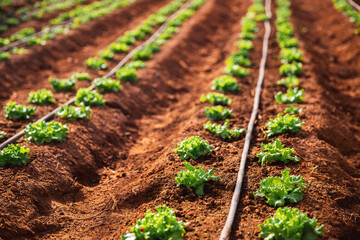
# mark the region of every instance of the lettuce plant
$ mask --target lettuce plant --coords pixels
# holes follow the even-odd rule
[[[103,50],[99,51],[99,55],[100,55],[102,59],[108,60],[112,60],[114,57],[114,52],[108,49],[107,50]]]
[[[9,60],[11,57],[9,53],[7,52],[0,52],[0,61],[2,61]]]
[[[67,79],[62,80],[50,77],[49,79],[50,85],[51,83],[52,88],[55,92],[66,91],[70,91],[76,89],[76,79],[73,78]]]
[[[300,122],[302,121],[297,117],[293,115],[286,114],[282,117],[279,113],[275,119],[271,119],[266,123],[266,127],[269,129],[264,132],[267,137],[271,137],[275,135],[284,134],[288,132],[296,133],[300,131],[304,122]]]
[[[284,109],[284,113],[293,114],[298,114],[303,110],[302,108],[300,109],[291,105],[290,106]]]
[[[259,236],[267,240],[300,240],[307,239],[316,240],[318,237],[323,235],[323,230],[324,226],[318,227],[317,218],[309,219],[306,213],[301,213],[299,209],[295,208],[290,208],[287,207],[283,208],[278,208],[273,218],[269,218],[262,224],[258,226],[261,231]]]
[[[122,43],[116,42],[114,43],[113,43],[109,46],[109,50],[115,53],[119,53],[126,52],[129,48],[127,44],[126,43]]]
[[[286,200],[292,203],[296,203],[303,200],[303,192],[302,190],[306,188],[306,184],[303,183],[303,177],[299,176],[289,175],[290,169],[286,169],[281,172],[282,177],[268,177],[262,180],[260,184],[260,189],[254,192],[254,196],[264,197],[267,199],[267,203],[271,206],[277,207],[284,206]]]
[[[146,66],[146,65],[143,61],[139,60],[134,60],[125,65],[125,67],[137,69],[145,68]]]
[[[71,120],[84,119],[90,119],[91,115],[91,111],[90,107],[83,105],[79,106],[81,107],[70,106],[72,105],[68,105],[64,106],[61,106],[57,113],[56,114],[56,115],[61,117],[62,118]]]
[[[226,95],[219,93],[213,93],[211,92],[206,95],[202,95],[200,101],[202,102],[206,102],[219,105],[227,105],[231,104],[232,100],[227,97]]]
[[[254,48],[253,45],[252,41],[248,40],[241,40],[237,42],[237,45],[240,50],[245,50],[249,51],[253,49]]]
[[[28,141],[31,141],[37,143],[35,144],[40,144],[52,142],[62,142],[66,141],[66,137],[69,133],[69,130],[66,124],[64,126],[62,123],[54,121],[47,122],[43,121],[32,123],[31,123],[27,125],[24,131],[25,136],[26,136]]]
[[[290,103],[288,104],[296,103],[300,103],[304,101],[303,97],[304,93],[304,91],[303,89],[299,90],[298,87],[293,88],[295,89],[288,88],[287,92],[285,93],[279,92],[275,95],[275,99],[277,103]]]
[[[249,75],[250,73],[251,72],[247,69],[235,64],[230,64],[224,69],[224,73],[227,74],[232,75],[234,76],[243,78]]]
[[[272,143],[264,144],[262,142],[261,147],[264,151],[261,150],[259,154],[256,155],[259,159],[259,163],[261,163],[261,166],[275,162],[280,161],[286,163],[290,161],[298,162],[301,160],[296,156],[291,156],[294,151],[294,149],[290,148],[285,148],[282,144],[280,139],[275,139]]]
[[[251,63],[249,57],[245,55],[241,52],[237,52],[233,54],[232,54],[226,62],[226,64],[227,66],[232,65],[237,65],[245,67],[250,67],[251,65]]]
[[[76,94],[76,98],[75,105],[79,105],[83,104],[86,106],[102,106],[105,104],[105,100],[102,99],[102,95],[93,90],[86,88],[82,88],[78,90]]]
[[[16,120],[21,119],[29,119],[33,116],[36,109],[36,107],[29,106],[19,105],[15,102],[11,101],[10,100],[4,108],[5,110],[5,117],[8,119]]]
[[[191,159],[195,160],[200,157],[212,152],[213,146],[209,145],[208,144],[206,140],[202,140],[199,136],[192,136],[179,143],[178,142],[178,147],[174,150],[179,156],[180,158],[184,160]]]
[[[212,123],[209,121],[205,124],[203,126],[204,128],[212,133],[220,136],[224,139],[233,138],[239,138],[244,132],[245,134],[246,129],[235,128],[230,130],[229,127],[229,121],[227,118],[225,122],[223,125],[219,124],[216,124]]]
[[[295,62],[293,61],[301,62],[302,60],[302,52],[299,50],[295,48],[282,48],[280,52],[280,58],[282,62],[282,63]]]
[[[31,161],[31,160],[28,156],[30,149],[29,149],[24,146],[20,146],[19,144],[13,145],[15,144],[9,144],[8,146],[0,151],[0,166],[2,167],[6,165],[14,165],[19,166],[24,165]]]
[[[137,75],[136,69],[128,67],[127,68],[126,66],[121,68],[116,71],[116,75],[119,80],[132,82],[136,82],[138,78],[138,73]]]
[[[298,47],[299,42],[298,41],[296,38],[287,38],[285,39],[281,39],[283,40],[279,41],[279,46],[282,48],[294,48]]]
[[[167,207],[166,205],[155,207],[156,213],[151,212],[151,210],[147,210],[144,218],[137,220],[135,224],[130,228],[130,232],[127,232],[126,235],[121,236],[121,240],[133,240],[137,239],[141,240],[152,239],[163,239],[182,240],[185,232],[185,224],[181,221],[177,221],[176,216],[172,208]]]
[[[197,169],[188,162],[183,162],[184,165],[187,171],[182,170],[180,171],[175,179],[177,186],[183,185],[187,188],[194,188],[195,190],[196,195],[204,195],[204,183],[213,180],[217,181],[221,178],[218,176],[214,176],[214,169],[212,169],[207,172],[201,167]]]
[[[297,76],[302,74],[303,73],[302,68],[302,64],[298,62],[295,62],[291,63],[285,63],[280,66],[279,71],[280,75],[293,76]]]
[[[122,87],[119,80],[117,80],[109,78],[96,78],[93,82],[93,83],[97,88],[99,91],[100,92],[117,92],[123,89],[122,88]]]
[[[12,53],[22,55],[28,53],[28,50],[24,48],[20,48],[14,47],[11,51]]]
[[[80,72],[82,73],[76,73],[71,76],[70,79],[73,79],[81,81],[87,81],[91,80],[91,78],[90,74],[85,72]]]
[[[277,84],[285,85],[285,86],[289,88],[290,87],[295,87],[299,85],[299,81],[297,77],[295,76],[290,76],[283,78],[278,81],[277,80]]]
[[[222,105],[218,105],[216,106],[210,107],[206,107],[205,109],[205,113],[206,117],[210,120],[223,120],[229,117],[233,117],[234,116],[231,110],[226,107],[220,106]]]
[[[227,75],[223,75],[223,76],[214,79],[212,89],[217,90],[224,92],[228,92],[239,91],[240,89],[240,87],[237,82],[235,78],[232,77]]]
[[[104,70],[108,68],[106,63],[105,60],[97,57],[92,57],[94,58],[89,58],[85,61],[85,65],[89,68],[97,70]]]
[[[27,101],[30,103],[40,105],[45,105],[50,104],[55,102],[54,97],[53,99],[53,94],[49,91],[45,89],[42,89],[35,92],[30,92]]]
[[[153,53],[153,49],[150,47],[147,46],[142,49],[137,51],[137,53],[136,51],[132,57],[133,60],[141,60],[146,61],[150,59]]]

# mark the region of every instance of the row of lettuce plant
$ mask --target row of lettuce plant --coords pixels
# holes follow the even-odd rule
[[[25,44],[29,46],[34,45],[45,45],[47,40],[53,39],[56,36],[62,34],[67,34],[70,29],[74,29],[78,28],[81,24],[85,24],[102,16],[106,16],[115,10],[128,5],[136,1],[137,0],[121,0],[117,1],[109,0],[104,0],[100,2],[94,2],[88,5],[84,6],[79,6],[72,10],[68,12],[64,13],[50,21],[50,25],[45,26],[42,30],[39,35],[35,36],[35,29],[31,27],[22,29],[17,32],[6,38],[0,38],[0,47],[9,45],[13,42],[21,40],[26,39]],[[4,51],[0,53],[0,61],[2,61],[11,59],[11,54],[8,52]],[[11,53],[15,54],[23,54],[27,52],[25,48],[13,48]]]
[[[22,8],[18,9],[15,13],[12,13],[9,17],[4,15],[0,17],[0,21],[3,21],[0,25],[0,32],[3,33],[7,31],[10,27],[15,26],[23,22],[29,21],[29,20],[34,18],[39,19],[43,18],[44,14],[67,9],[75,6],[86,1],[87,0],[68,0],[64,1],[54,0],[49,1],[42,1],[48,3],[42,6],[41,5],[37,8],[31,8],[32,5]]]
[[[151,35],[155,28],[160,24],[162,24],[166,21],[167,17],[182,7],[186,0],[174,0],[161,9],[157,12],[151,15],[139,25],[132,30],[127,31],[115,41],[108,46],[109,47],[98,52],[99,56],[89,58],[85,61],[85,65],[89,68],[97,70],[104,70],[108,68],[106,60],[113,60],[115,54],[127,52],[131,46],[135,44],[136,41],[143,41],[147,36]],[[137,52],[133,58],[134,60],[125,67],[122,75],[124,75],[123,80],[136,81],[137,76],[134,75],[135,69],[146,67],[144,61],[149,60],[153,52],[158,51],[159,46],[164,43],[164,40],[171,38],[171,33],[175,33],[179,30],[170,23],[169,25],[161,35],[160,33],[159,39],[141,51]]]
[[[127,233],[120,238],[124,239],[182,239],[185,232],[185,224],[181,221],[177,221],[176,216],[173,210],[165,205],[156,207],[156,213],[151,212],[151,210],[147,211],[143,219],[139,219]],[[27,140],[38,144],[42,144],[52,142],[64,142],[69,132],[68,125],[56,121],[42,122],[31,123],[27,125],[24,131]],[[66,106],[61,108],[57,113],[58,116],[72,120],[90,118],[91,111],[89,106],[99,106],[104,105],[105,101],[100,94],[95,91],[88,88],[82,88],[77,91],[76,96],[75,106]],[[31,161],[28,155],[31,150],[23,146],[11,144],[0,152],[0,166],[11,165],[24,165]],[[13,102],[9,102],[5,107],[6,117],[12,119],[26,119],[31,118],[34,114],[36,107],[19,105]],[[54,91],[70,91],[76,88],[75,81],[82,80],[90,80],[90,76],[86,73],[77,73],[66,80],[62,80],[51,78],[49,80]],[[168,25],[177,27],[181,26],[183,22],[190,18],[200,6],[204,4],[205,0],[193,0],[186,9],[180,10],[178,14]],[[28,99],[29,103],[40,105],[51,104],[55,102],[52,92],[45,89],[34,92],[30,92]],[[99,78],[92,82],[101,92],[110,91],[118,91],[122,88],[119,80]],[[203,194],[203,186],[200,184],[213,179],[217,181],[218,177],[214,176],[212,171],[204,172],[202,168],[196,169],[190,165],[186,165],[188,170],[196,172],[196,176],[201,176],[202,180],[197,179],[196,190],[198,194]],[[176,181],[179,184],[192,184],[191,179],[192,175],[187,172],[183,172],[178,174]],[[190,156],[182,153],[182,148],[187,149],[186,142],[183,147],[179,143],[179,148],[175,151],[184,159],[189,159]],[[166,40],[158,37],[155,42],[164,44]],[[170,39],[175,32],[173,32],[168,39]],[[196,154],[192,157],[196,160]],[[134,64],[134,60],[130,63]]]
[[[282,208],[286,203],[297,203],[303,200],[303,190],[307,187],[302,176],[290,175],[290,169],[286,169],[281,172],[282,177],[277,177],[271,176],[264,179],[260,182],[260,188],[254,194],[255,197],[261,197],[266,198],[268,206],[279,207],[273,217],[267,219],[264,223],[259,225],[261,232],[259,236],[266,239],[316,239],[323,234],[323,226],[318,227],[317,218],[309,219],[306,213],[302,213],[299,209],[286,207]],[[277,41],[280,47],[280,60],[282,64],[279,69],[279,74],[284,77],[276,83],[286,86],[288,89],[286,93],[278,92],[275,97],[275,101],[280,104],[286,104],[303,103],[303,98],[304,90],[298,88],[299,82],[297,77],[303,73],[302,66],[302,53],[298,48],[298,41],[294,36],[294,30],[289,20],[291,16],[290,5],[289,0],[277,0],[278,6],[276,12],[277,18],[276,22],[277,34],[276,32]],[[288,133],[295,133],[300,132],[304,123],[296,115],[303,110],[291,105],[284,110],[284,114],[278,114],[275,119],[271,119],[266,124],[267,130],[263,132],[268,138]],[[286,164],[290,162],[299,162],[300,158],[293,156],[294,149],[285,147],[282,143],[278,138],[267,144],[261,143],[261,150],[257,156],[261,165],[262,166],[276,162],[282,162]]]
[[[359,26],[360,27],[360,12],[356,10],[353,6],[351,6],[347,0],[332,0],[336,8],[340,11],[344,12],[349,17],[351,22],[354,22],[358,24]],[[360,28],[359,28],[357,29],[355,29],[354,32],[355,34],[359,34],[360,32]]]

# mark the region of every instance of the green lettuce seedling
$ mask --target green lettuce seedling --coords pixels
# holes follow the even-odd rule
[[[181,221],[177,221],[176,216],[172,208],[167,207],[166,205],[162,205],[155,208],[157,212],[153,214],[150,209],[145,213],[145,217],[136,221],[136,223],[130,228],[130,232],[127,232],[126,235],[121,236],[121,240],[131,240],[140,239],[144,240],[149,239],[158,239],[179,240],[183,239],[183,235],[185,234],[185,224]]]
[[[31,123],[27,125],[24,131],[25,136],[26,136],[28,141],[31,141],[37,143],[35,144],[40,144],[52,142],[62,142],[66,141],[66,137],[69,133],[69,130],[66,124],[64,126],[62,123],[54,121],[47,122],[43,121],[32,123]]]
[[[24,146],[20,146],[19,144],[13,145],[15,144],[9,144],[8,146],[0,151],[0,166],[2,167],[6,165],[14,165],[19,166],[24,165],[31,161],[31,160],[28,156],[30,149],[29,149]]]
[[[85,72],[80,72],[82,73],[76,73],[71,76],[70,79],[73,79],[81,81],[87,81],[91,80],[91,78],[90,74]]]
[[[146,65],[143,61],[139,60],[134,60],[125,65],[125,67],[129,68],[138,69],[145,68],[146,66]]]
[[[284,206],[286,200],[292,203],[296,203],[303,200],[303,191],[306,187],[306,184],[303,183],[303,177],[299,176],[289,175],[290,169],[286,169],[281,172],[282,177],[268,177],[262,180],[260,184],[260,189],[254,192],[254,196],[264,197],[267,199],[267,203],[271,206],[277,207]]]
[[[129,48],[127,44],[126,43],[122,43],[114,42],[116,43],[112,43],[109,47],[109,49],[111,52],[118,53],[126,52]]]
[[[73,120],[82,119],[90,119],[91,115],[91,111],[90,107],[83,105],[79,106],[81,107],[70,106],[72,105],[68,105],[64,106],[61,106],[59,110],[56,113],[56,115],[61,117],[65,119]]]
[[[33,116],[36,109],[36,107],[29,106],[19,105],[15,102],[11,101],[10,100],[4,108],[5,110],[5,117],[8,119],[16,120],[21,119],[29,119]]]
[[[0,131],[0,140],[7,135],[6,134],[6,133],[2,131]]]
[[[50,77],[49,79],[50,85],[51,83],[52,88],[55,92],[66,91],[70,91],[76,89],[76,79],[73,78],[61,80],[54,78]]]
[[[295,62],[291,63],[285,63],[280,66],[279,71],[280,75],[293,76],[297,76],[302,74],[303,73],[302,68],[302,64],[298,62]]]
[[[108,60],[112,60],[114,57],[114,52],[112,50],[106,49],[108,50],[103,50],[99,51],[99,55],[100,55],[102,59]]]
[[[271,137],[275,135],[284,134],[288,132],[296,133],[300,131],[304,122],[300,122],[302,121],[297,117],[293,115],[286,114],[282,117],[279,113],[275,119],[271,119],[266,123],[266,127],[269,129],[264,132],[267,137]]]
[[[205,109],[205,113],[206,117],[210,120],[223,120],[229,117],[233,117],[234,116],[232,112],[229,108],[218,105],[219,106],[207,107]]]
[[[289,107],[285,108],[284,113],[293,114],[300,114],[298,113],[302,112],[303,109],[302,108],[300,109],[291,105]]]
[[[282,62],[283,63],[287,63],[296,61],[297,62],[301,62],[302,60],[302,52],[299,50],[295,48],[282,48],[280,52],[280,58]]]
[[[93,90],[86,88],[82,88],[78,90],[76,94],[76,98],[75,105],[79,105],[83,104],[86,106],[102,106],[105,104],[105,100],[102,99],[102,95]]]
[[[122,88],[122,87],[119,80],[117,80],[109,78],[96,78],[93,82],[93,83],[97,88],[99,91],[100,92],[117,92],[123,89]]]
[[[219,105],[227,105],[231,104],[232,100],[230,99],[225,95],[220,93],[209,93],[206,95],[202,95],[200,101],[202,102],[206,102]]]
[[[291,76],[283,78],[278,81],[277,80],[277,84],[282,85],[284,85],[289,88],[291,87],[295,87],[299,85],[299,81],[297,77],[293,76]]]
[[[205,124],[203,126],[204,128],[212,133],[220,136],[224,139],[233,138],[239,138],[244,132],[245,134],[246,129],[235,128],[230,130],[229,127],[229,121],[227,118],[225,122],[223,125],[219,124],[216,124],[212,123],[209,121]]]
[[[267,240],[300,240],[307,239],[316,240],[318,237],[323,235],[323,231],[324,225],[317,228],[318,224],[316,218],[309,219],[306,213],[301,213],[299,209],[295,208],[290,208],[286,207],[284,208],[278,208],[273,218],[269,218],[262,224],[258,226],[261,231],[259,236]]]
[[[116,75],[119,80],[132,82],[136,82],[138,78],[138,73],[137,75],[136,69],[128,67],[122,67],[116,71]]]
[[[200,157],[212,152],[213,146],[209,145],[208,144],[206,140],[202,140],[199,136],[192,136],[179,143],[178,142],[178,147],[174,150],[179,156],[180,158],[184,160],[191,159],[195,160]]]
[[[175,179],[177,186],[183,185],[188,188],[194,188],[195,190],[196,195],[204,195],[204,183],[213,180],[217,181],[221,178],[218,176],[214,176],[214,169],[212,169],[207,172],[201,167],[197,169],[187,162],[183,162],[184,165],[187,171],[182,170],[180,171]]]
[[[104,70],[108,68],[106,63],[105,60],[97,57],[92,57],[94,58],[89,58],[85,61],[85,65],[89,68],[97,70]]]
[[[269,163],[280,161],[287,163],[290,161],[298,162],[301,160],[296,156],[291,156],[294,151],[294,149],[290,148],[285,148],[282,144],[280,139],[276,139],[271,143],[266,144],[266,145],[262,143],[261,146],[264,151],[261,150],[259,154],[256,155],[259,159],[259,164],[260,162],[262,167],[263,166]]]
[[[45,105],[50,104],[55,102],[52,92],[45,89],[42,89],[35,92],[30,92],[27,101],[30,103],[40,105]]]
[[[286,103],[290,104],[295,103],[300,103],[304,101],[303,94],[304,96],[304,91],[302,88],[300,91],[298,87],[293,88],[295,89],[288,88],[287,92],[285,93],[279,92],[275,95],[275,99],[277,103]]]
[[[235,64],[230,64],[224,69],[224,73],[227,74],[232,75],[234,76],[243,78],[249,75],[250,73],[251,72],[247,69]]]
[[[232,77],[227,75],[223,75],[223,76],[214,79],[212,89],[217,90],[224,92],[230,92],[239,91],[240,89],[240,87],[237,82],[235,78]]]

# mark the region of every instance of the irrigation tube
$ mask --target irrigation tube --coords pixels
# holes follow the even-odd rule
[[[237,176],[237,180],[234,193],[233,195],[229,212],[226,222],[220,236],[219,240],[224,240],[228,239],[231,231],[238,205],[240,197],[241,189],[245,173],[245,169],[248,152],[249,150],[252,133],[254,127],[254,123],[257,117],[258,110],[260,102],[261,90],[264,79],[265,68],[267,57],[269,37],[270,37],[271,29],[269,20],[264,22],[265,31],[263,43],[262,56],[259,69],[259,75],[254,99],[254,103],[252,112],[248,127],[247,133],[245,138],[245,142],[241,158],[240,164],[240,168]],[[266,0],[265,7],[266,13],[270,19],[271,17],[271,0]]]
[[[146,41],[140,45],[135,48],[130,52],[109,72],[104,76],[104,78],[108,78],[115,74],[118,69],[125,65],[126,62],[131,59],[132,56],[139,50],[152,43],[165,29],[169,21],[173,20],[179,13],[182,9],[184,9],[188,7],[192,1],[189,1],[185,4],[167,19],[151,37]],[[35,122],[48,121],[54,118],[55,114],[60,110],[60,107],[72,104],[75,102],[76,98],[77,97],[73,97],[64,104],[62,106],[58,107],[48,114],[44,116]],[[4,142],[0,144],[0,150],[6,147],[10,144],[15,142],[24,135],[24,129],[19,132]],[[94,89],[96,85],[92,85],[88,88],[90,89]]]
[[[357,3],[352,0],[347,0],[348,3],[358,11],[360,12],[360,7]]]

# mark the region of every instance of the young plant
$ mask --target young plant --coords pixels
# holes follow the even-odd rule
[[[103,59],[96,57],[92,57],[94,58],[89,58],[85,61],[85,65],[89,68],[97,70],[103,70],[107,69],[107,65],[104,59]]]
[[[224,139],[231,138],[239,138],[244,132],[245,134],[246,129],[235,128],[230,130],[229,127],[229,121],[227,118],[225,122],[223,125],[219,124],[214,124],[209,121],[205,124],[203,126],[204,128],[212,133],[220,136]]]
[[[177,186],[183,185],[189,189],[190,188],[194,188],[195,190],[195,194],[198,195],[204,195],[204,183],[213,180],[217,181],[221,178],[218,176],[214,176],[214,169],[212,169],[207,172],[201,167],[197,169],[188,162],[183,162],[184,165],[187,171],[182,170],[180,171],[175,179]]]
[[[259,159],[259,163],[261,163],[261,166],[275,162],[280,161],[287,163],[290,161],[298,162],[301,160],[296,156],[291,156],[294,151],[294,149],[290,148],[285,148],[282,144],[280,139],[276,139],[271,143],[266,144],[266,145],[262,143],[261,146],[264,151],[261,150],[259,154],[256,155]]]
[[[61,80],[54,78],[50,77],[49,79],[50,85],[51,83],[52,88],[55,92],[66,91],[70,91],[76,89],[76,79],[73,78]]]
[[[304,91],[303,89],[299,90],[298,87],[293,88],[295,89],[288,88],[287,92],[284,95],[282,92],[278,92],[275,96],[275,98],[276,102],[280,104],[282,103],[286,103],[290,104],[295,103],[300,103],[304,101],[303,97],[304,93]]]
[[[192,136],[179,143],[178,142],[178,147],[174,150],[179,156],[180,158],[184,160],[191,159],[195,160],[200,157],[212,152],[213,146],[209,145],[208,144],[206,140],[202,140],[199,136]]]
[[[230,92],[239,91],[240,89],[240,88],[235,78],[232,77],[227,75],[223,75],[223,76],[214,79],[212,89],[217,90],[224,92]]]
[[[116,71],[116,75],[119,80],[132,82],[136,82],[138,78],[138,73],[137,75],[136,69],[128,67],[122,67]]]
[[[53,94],[49,91],[45,89],[42,89],[35,92],[30,92],[27,101],[30,103],[40,105],[45,105],[50,104],[55,102],[54,97],[53,99]]]
[[[93,90],[86,88],[82,88],[78,90],[76,94],[76,98],[75,105],[79,105],[83,104],[86,106],[102,106],[105,104],[105,100],[102,99],[102,95]]]
[[[99,91],[100,92],[117,92],[123,89],[122,88],[122,87],[119,80],[115,80],[110,78],[96,78],[93,82],[94,86],[95,85]]]
[[[289,239],[294,240],[300,240],[307,239],[316,240],[318,237],[323,235],[323,231],[324,225],[317,228],[318,224],[316,218],[309,219],[306,213],[301,213],[299,209],[293,208],[283,207],[285,208],[278,208],[273,218],[268,218],[262,225],[258,225],[261,232],[259,236],[267,240],[285,240]]]
[[[99,52],[99,56],[100,55],[102,59],[108,60],[112,60],[114,57],[114,52],[108,49],[109,50],[102,50]]]
[[[303,183],[303,177],[299,176],[289,175],[290,169],[286,169],[281,172],[282,177],[269,177],[262,180],[260,184],[260,189],[254,192],[254,196],[264,197],[267,199],[267,203],[271,206],[276,207],[284,206],[286,200],[292,203],[296,203],[303,200],[303,192],[302,190],[306,188],[306,184]]]
[[[279,113],[275,119],[270,119],[266,124],[266,125],[268,129],[264,132],[267,137],[271,137],[275,135],[284,134],[288,132],[296,133],[300,131],[302,129],[302,125],[305,123],[298,119],[300,118],[293,115],[286,114],[282,117]]]
[[[37,143],[35,144],[40,144],[52,142],[62,142],[66,141],[66,137],[69,133],[69,130],[66,124],[64,126],[62,123],[54,121],[49,122],[41,121],[39,122],[31,123],[27,125],[24,131],[25,136],[26,136],[28,141],[31,141]]]
[[[282,85],[280,84],[284,85],[289,88],[291,87],[295,87],[299,85],[299,81],[297,77],[293,76],[289,76],[289,77],[282,78],[281,80],[277,81],[277,84]]]
[[[2,167],[6,165],[14,165],[19,166],[24,165],[31,161],[31,160],[28,156],[30,149],[29,149],[24,146],[21,147],[19,144],[13,145],[15,144],[9,144],[8,146],[0,151],[0,166]]]
[[[70,79],[73,79],[81,81],[87,81],[91,80],[91,78],[90,74],[85,72],[80,72],[82,73],[76,73],[71,76]]]
[[[0,52],[0,61],[10,60],[11,57],[9,53],[7,52]]]
[[[15,102],[11,101],[9,101],[5,107],[5,117],[8,119],[16,120],[21,119],[29,119],[33,116],[36,109],[36,107],[29,106],[19,105]]]
[[[249,51],[253,49],[253,47],[254,49],[253,44],[251,40],[241,40],[237,42],[237,45],[240,50],[244,50]]]
[[[287,39],[283,39],[279,42],[279,46],[282,48],[294,48],[298,47],[298,43],[299,44],[297,39],[295,38],[285,38]]]
[[[227,66],[232,65],[237,65],[245,67],[251,67],[251,62],[249,58],[247,56],[240,52],[238,52],[233,54],[232,54],[226,62],[226,64]]]
[[[127,44],[126,43],[122,43],[116,42],[114,43],[113,43],[109,46],[109,50],[115,53],[119,53],[126,52],[129,48]]]
[[[143,61],[139,60],[134,60],[125,65],[125,67],[137,69],[145,68],[146,66],[146,65]]]
[[[303,73],[302,68],[302,64],[298,62],[295,62],[291,63],[285,63],[280,66],[279,71],[280,75],[293,76],[297,76],[302,74]]]
[[[168,208],[166,205],[162,205],[155,208],[158,213],[153,213],[149,209],[145,214],[145,218],[137,220],[135,224],[130,228],[130,232],[127,232],[126,235],[121,236],[121,240],[128,240],[143,239],[141,240],[150,239],[164,239],[182,240],[185,232],[185,224],[181,221],[177,221],[176,216],[172,208]]]
[[[57,113],[56,114],[56,115],[62,118],[71,120],[84,119],[90,119],[91,115],[91,111],[90,107],[83,105],[79,106],[81,107],[70,106],[72,105],[67,105],[65,106],[61,106]]]
[[[206,117],[210,120],[223,120],[229,117],[233,117],[234,116],[231,110],[226,107],[224,107],[220,105],[212,107],[206,107],[205,109],[205,113]]]
[[[230,64],[224,69],[224,73],[227,74],[232,75],[234,76],[243,78],[249,75],[250,73],[251,72],[247,69],[235,64]]]
[[[302,60],[302,52],[299,50],[295,48],[282,48],[280,52],[280,58],[282,63],[287,63],[296,61],[297,62],[301,62]]]
[[[289,107],[285,108],[284,113],[293,114],[298,114],[303,110],[302,108],[300,109],[291,105]]]
[[[200,101],[202,102],[206,102],[219,105],[227,105],[231,104],[232,101],[226,95],[219,93],[213,93],[211,92],[206,95],[202,95]]]

